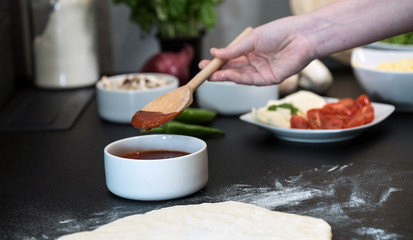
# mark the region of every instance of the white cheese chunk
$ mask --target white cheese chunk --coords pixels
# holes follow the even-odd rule
[[[251,114],[253,119],[259,122],[266,124],[283,128],[290,128],[291,110],[288,108],[277,107],[276,110],[268,110],[268,107],[273,106],[273,105],[278,106],[284,103],[287,103],[298,109],[297,114],[305,118],[308,110],[315,108],[322,108],[326,103],[325,99],[318,95],[314,93],[309,91],[302,90],[295,93],[291,94],[280,100],[269,100],[266,106],[259,108],[253,108]]]
[[[289,103],[291,103],[294,107],[298,108],[301,113],[306,115],[307,111],[314,108],[322,108],[326,103],[325,99],[318,95],[314,93],[309,91],[302,90],[287,96],[284,98],[284,102]]]

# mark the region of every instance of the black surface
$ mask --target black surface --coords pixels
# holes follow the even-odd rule
[[[0,113],[0,131],[33,131],[56,130],[67,130],[71,128],[83,110],[93,97],[94,93],[94,88],[83,88],[85,89],[61,90],[26,89],[13,98],[11,102],[5,106]]]
[[[24,132],[0,132],[0,157],[1,161],[0,176],[0,237],[4,239],[52,239],[65,234],[79,231],[90,230],[121,217],[174,205],[233,200],[251,203],[274,210],[320,217],[329,222],[333,229],[334,239],[413,239],[413,140],[413,113],[394,113],[388,119],[354,139],[338,143],[316,144],[293,143],[276,139],[267,132],[241,121],[236,117],[219,117],[212,125],[227,131],[225,138],[207,139],[209,159],[209,182],[203,190],[185,198],[167,201],[149,202],[126,200],[111,194],[105,186],[103,162],[103,148],[112,141],[140,134],[132,126],[108,123],[100,119],[93,101],[72,128],[68,131]],[[335,74],[335,85],[328,94],[333,97],[357,96],[361,91],[349,72]]]

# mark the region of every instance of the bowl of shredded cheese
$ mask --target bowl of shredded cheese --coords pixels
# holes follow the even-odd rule
[[[413,94],[411,93],[413,88],[413,51],[398,51],[369,48],[357,48],[352,53],[351,63],[354,73],[359,84],[374,101],[378,102],[389,103],[395,106],[397,111],[413,111]]]
[[[126,123],[130,124],[131,119],[135,112],[141,109],[147,104],[157,98],[177,88],[179,84],[178,79],[174,76],[166,74],[154,73],[135,73],[131,74],[124,74],[107,77],[108,76],[103,76],[96,84],[96,93],[98,112],[101,118],[108,121],[118,123]]]

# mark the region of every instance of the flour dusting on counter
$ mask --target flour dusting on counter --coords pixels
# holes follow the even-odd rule
[[[269,186],[258,188],[248,184],[234,184],[223,189],[221,194],[214,198],[221,198],[216,200],[232,200],[253,203],[269,209],[275,209],[278,207],[286,207],[298,205],[308,200],[320,199],[319,205],[329,199],[334,199],[337,194],[347,194],[346,201],[338,203],[340,207],[344,209],[361,208],[365,210],[372,210],[384,204],[390,198],[392,193],[398,191],[402,191],[402,189],[391,187],[389,179],[383,177],[385,173],[373,169],[364,173],[359,173],[352,175],[345,175],[340,173],[353,166],[352,164],[340,166],[324,166],[319,169],[312,169],[301,172],[299,175],[290,177],[286,179],[271,179],[271,174],[268,176],[263,176],[268,182],[273,183]],[[376,189],[372,193],[371,189]],[[377,186],[372,188],[373,185]]]
[[[322,218],[331,224],[336,229],[349,227],[363,239],[402,239],[402,236],[392,233],[385,229],[370,227],[359,227],[364,225],[365,217],[364,213],[373,213],[381,208],[385,207],[387,201],[391,199],[393,193],[403,191],[403,189],[392,186],[392,178],[405,178],[413,173],[403,172],[390,176],[386,169],[375,168],[362,172],[353,169],[353,164],[344,165],[324,166],[318,168],[302,171],[298,176],[291,176],[286,179],[277,179],[277,173],[271,173],[263,177],[270,185],[258,188],[248,184],[237,183],[222,189],[219,195],[213,197],[210,201],[225,201],[230,200],[250,203],[273,210],[282,211]],[[382,216],[378,216],[373,220],[379,224]],[[339,239],[346,239],[346,237],[339,237]]]
[[[379,204],[381,205],[386,202],[392,192],[401,191],[401,189],[397,188],[390,187],[388,190],[383,193],[380,199]]]
[[[83,230],[92,230],[97,227],[124,217],[135,214],[142,213],[153,210],[149,208],[148,209],[142,208],[138,210],[132,205],[127,207],[121,206],[116,206],[111,209],[98,212],[96,212],[88,216],[87,220],[80,221],[75,218],[66,218],[58,222],[59,223],[56,228],[56,230],[64,234],[66,234]]]
[[[384,230],[380,229],[373,228],[367,227],[363,227],[355,230],[356,233],[361,236],[369,236],[371,239],[376,240],[388,240],[403,239],[404,237],[398,234],[392,233],[386,233]]]
[[[208,189],[182,199],[158,202],[156,209],[177,205],[188,204],[196,204],[206,202],[236,201],[254,204],[258,206],[273,210],[311,216],[324,219],[332,226],[333,231],[340,231],[340,236],[335,236],[334,239],[370,239],[374,240],[383,239],[405,239],[406,237],[395,233],[390,226],[386,225],[382,215],[378,213],[382,209],[388,207],[388,202],[392,200],[392,195],[405,191],[401,187],[392,185],[394,179],[409,179],[413,178],[413,172],[401,171],[394,173],[380,166],[373,166],[368,170],[360,172],[357,164],[349,164],[345,165],[327,165],[316,168],[305,169],[297,174],[282,178],[282,169],[277,172],[270,172],[265,175],[253,179],[259,183],[250,184],[247,179],[243,182],[237,182],[218,189]],[[73,216],[62,216],[55,226],[53,231],[58,231],[61,235],[82,230],[90,230],[123,217],[153,210],[152,204],[145,205],[140,202],[137,206],[133,202],[124,206],[114,206],[101,211],[90,214],[86,219],[80,220]]]

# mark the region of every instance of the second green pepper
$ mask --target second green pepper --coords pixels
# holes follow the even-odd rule
[[[192,136],[197,137],[203,137],[220,136],[225,135],[225,132],[219,129],[215,128],[191,124],[184,123],[173,120],[159,127],[155,128],[152,129],[148,131],[146,130],[141,130],[142,133],[156,133],[154,132],[169,134],[179,134]]]
[[[186,123],[197,124],[207,124],[213,121],[217,114],[216,112],[205,109],[195,108],[186,108],[183,112],[176,117],[175,120],[178,121]]]

